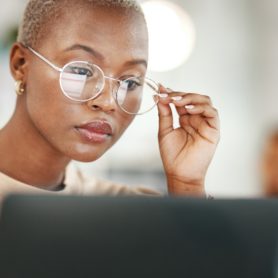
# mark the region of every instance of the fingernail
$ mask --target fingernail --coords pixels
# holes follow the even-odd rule
[[[193,105],[186,105],[185,108],[189,110],[193,109],[195,106]]]
[[[167,98],[168,96],[168,94],[164,93],[160,93],[158,96],[162,98]]]
[[[172,91],[173,93],[173,90],[169,88],[166,88],[167,92],[171,93]]]
[[[181,101],[183,99],[182,96],[175,96],[171,98],[173,101]]]

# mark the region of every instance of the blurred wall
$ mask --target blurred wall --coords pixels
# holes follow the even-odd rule
[[[219,110],[221,121],[221,141],[215,157],[208,173],[206,186],[209,193],[219,196],[256,196],[260,194],[260,181],[258,167],[260,145],[266,126],[278,121],[277,96],[276,90],[278,59],[277,49],[278,43],[277,29],[278,23],[278,2],[274,0],[261,1],[257,0],[177,0],[171,1],[181,5],[191,16],[195,24],[197,35],[196,47],[192,55],[184,65],[173,71],[164,73],[149,73],[149,76],[175,89],[200,92],[211,96],[215,106]],[[143,183],[149,185],[157,185],[166,189],[159,154],[157,142],[157,113],[154,109],[149,115],[139,116],[119,142],[97,162],[81,166],[91,174],[111,178],[129,183]],[[14,101],[13,82],[8,76],[8,50],[2,50],[0,57],[1,62],[0,67],[1,80],[0,95],[0,126],[6,122],[11,113]],[[12,26],[19,19],[25,0],[12,0],[1,3],[0,16],[0,41],[6,29]]]

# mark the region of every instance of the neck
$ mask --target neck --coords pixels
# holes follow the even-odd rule
[[[56,187],[63,182],[66,167],[70,160],[70,159],[52,147],[48,141],[37,131],[30,119],[26,119],[26,113],[21,113],[20,109],[16,109],[16,111],[11,119],[5,127],[0,132],[0,172],[1,172],[17,180],[30,185],[48,190],[55,190]]]

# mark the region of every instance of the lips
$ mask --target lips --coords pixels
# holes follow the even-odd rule
[[[78,131],[82,138],[89,142],[102,143],[104,142],[112,136],[113,132],[112,126],[107,121],[101,120],[97,120],[89,123],[87,123],[83,125],[77,126],[76,129]]]

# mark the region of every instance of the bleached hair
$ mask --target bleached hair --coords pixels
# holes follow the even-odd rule
[[[115,8],[131,9],[143,15],[141,7],[137,0],[29,0],[26,7],[21,24],[20,23],[17,41],[22,43],[27,46],[35,47],[37,43],[43,36],[46,32],[42,32],[43,28],[50,22],[54,22],[60,17],[62,10],[66,7],[76,6],[81,7],[86,5],[97,6],[101,6]]]

